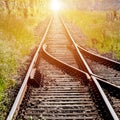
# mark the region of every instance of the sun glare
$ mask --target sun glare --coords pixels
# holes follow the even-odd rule
[[[52,0],[51,3],[51,9],[54,11],[59,11],[61,8],[61,4],[59,0]]]

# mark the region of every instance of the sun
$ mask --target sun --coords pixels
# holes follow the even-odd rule
[[[54,11],[59,11],[61,8],[61,4],[59,0],[51,0],[51,9]]]

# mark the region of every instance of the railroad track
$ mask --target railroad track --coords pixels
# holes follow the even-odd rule
[[[87,63],[90,67],[93,73],[89,73],[92,75],[97,77],[97,79],[101,84],[104,89],[105,92],[108,97],[108,98],[110,102],[113,106],[115,110],[119,117],[120,119],[120,110],[119,112],[120,108],[120,63],[115,61],[98,55],[91,53],[79,46],[78,47],[79,49],[86,60]],[[104,82],[111,84],[111,86],[107,86],[106,88],[106,84]]]
[[[92,70],[93,73],[99,76],[105,80],[117,86],[120,86],[120,63],[116,61],[103,57],[102,56],[91,53],[79,46],[78,47],[79,49],[86,60],[86,61],[89,65]]]
[[[42,120],[40,119],[47,120],[81,120],[91,120],[95,119],[104,120],[108,119],[111,120],[119,120],[118,115],[114,110],[107,97],[104,92],[100,85],[95,77],[90,75],[89,71],[86,66],[87,66],[83,57],[77,46],[71,36],[63,21],[62,21],[56,16],[52,19],[51,19],[41,42],[30,66],[24,81],[16,99],[6,120],[13,120],[11,119],[22,120]],[[109,84],[103,83],[107,86]]]

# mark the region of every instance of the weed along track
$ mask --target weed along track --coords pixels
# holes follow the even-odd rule
[[[94,119],[103,120],[107,119],[112,120],[119,120],[119,119],[114,109],[101,86],[95,77],[89,75],[88,71],[84,64],[85,64],[83,57],[74,41],[71,36],[62,19],[61,20],[58,16],[54,16],[50,21],[43,38],[34,57],[29,69],[22,86],[8,116],[7,120],[13,120],[11,119],[22,120],[30,120],[28,119],[35,120],[96,120]]]

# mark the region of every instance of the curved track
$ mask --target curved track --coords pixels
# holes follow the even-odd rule
[[[79,49],[83,55],[86,59],[87,62],[91,68],[94,74],[98,75],[99,76],[107,81],[111,82],[111,83],[116,85],[119,86],[120,86],[120,63],[116,61],[112,60],[109,59],[95,54],[91,53],[88,51],[79,46],[78,47]]]
[[[101,120],[102,119],[117,120],[119,119],[104,92],[94,76],[90,76],[86,66],[87,65],[83,59],[82,54],[80,53],[78,48],[67,29],[62,23],[58,17],[55,17],[49,24],[44,36],[34,57],[32,63],[30,67],[14,104],[8,116],[7,120],[17,119],[17,120],[21,119],[26,120],[30,119],[37,120],[41,119],[54,120],[68,120],[66,119],[73,120],[82,119],[89,120],[97,119]]]

